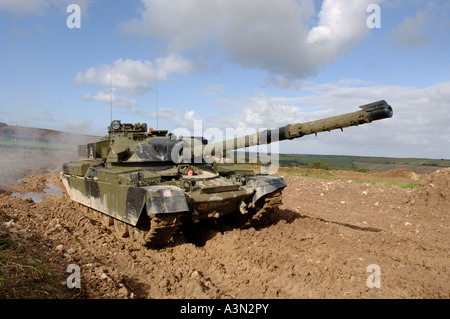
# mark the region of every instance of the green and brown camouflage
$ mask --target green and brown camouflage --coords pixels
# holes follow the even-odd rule
[[[360,111],[310,122],[290,125],[230,140],[208,144],[204,138],[193,137],[188,139],[177,137],[165,130],[148,130],[146,124],[125,124],[114,120],[108,128],[108,135],[97,142],[78,146],[79,161],[64,163],[61,175],[61,179],[71,199],[100,213],[102,219],[107,226],[113,226],[120,237],[130,236],[133,240],[149,246],[158,246],[166,244],[182,222],[189,221],[195,222],[207,218],[216,218],[228,214],[234,214],[235,218],[247,222],[260,218],[264,215],[276,211],[281,203],[281,192],[287,185],[282,177],[257,174],[252,170],[229,164],[217,163],[208,163],[204,158],[219,154],[225,156],[227,151],[301,137],[310,134],[364,124],[377,120],[392,117],[392,109],[384,100],[362,106]],[[201,153],[201,161],[194,161],[194,154]]]

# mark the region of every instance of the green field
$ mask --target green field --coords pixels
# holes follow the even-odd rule
[[[308,165],[315,162],[326,164],[328,167],[333,168],[352,169],[356,168],[353,163],[354,160],[359,158],[358,157],[344,156],[331,156],[309,155],[292,155],[280,154],[279,161],[281,166],[285,166],[289,167],[294,166],[303,166]]]
[[[438,159],[404,158],[372,157],[344,156],[310,155],[281,154],[279,158],[280,166],[297,167],[308,165],[312,163],[322,163],[333,169],[348,169],[371,170],[379,172],[403,168],[410,169],[419,173],[429,173],[441,167],[450,167],[450,160]]]
[[[320,155],[296,154],[280,154],[279,159],[279,165],[283,167],[304,167],[308,166],[313,168],[330,169],[337,169],[382,172],[397,169],[409,169],[418,173],[430,173],[435,171],[440,168],[450,167],[450,160],[440,159],[410,158],[369,157],[353,156]],[[253,159],[257,158],[255,154],[251,154]]]

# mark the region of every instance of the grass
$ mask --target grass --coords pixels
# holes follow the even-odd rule
[[[319,168],[304,167],[293,169],[287,169],[282,167],[279,171],[282,174],[294,176],[298,176],[309,177],[319,179],[332,180],[336,180],[341,179],[327,169]],[[418,187],[421,185],[418,183],[400,182],[390,181],[374,180],[370,179],[364,180],[355,179],[354,181],[360,183],[365,183],[373,185],[388,186],[396,186],[402,188],[409,189],[413,189]],[[355,169],[351,171],[363,173],[370,173],[371,171]]]
[[[355,180],[355,182],[361,183],[365,184],[365,183],[374,185],[391,186],[395,186],[406,189],[412,189],[417,188],[421,185],[417,183],[405,183],[389,181],[383,181],[363,180]]]
[[[329,180],[338,179],[338,177],[331,172],[325,169],[319,169],[307,167],[294,168],[286,167],[280,167],[278,171],[281,175],[293,176],[310,177],[320,179],[325,179]]]
[[[378,171],[383,171],[402,168],[407,168],[413,170],[419,169],[423,167],[450,167],[450,160],[440,159],[405,158],[368,157],[350,156],[339,156],[317,155],[308,155],[280,154],[279,159],[279,165],[291,167],[295,166],[298,167],[309,165],[314,162],[319,162],[325,164],[329,167],[335,169],[366,169]]]
[[[333,173],[329,167],[326,164],[317,162],[311,162],[310,164],[299,167],[290,167],[280,166],[277,172],[281,175],[288,176],[296,176],[327,180],[338,180],[343,178]],[[367,178],[361,179],[352,179],[356,182],[364,184],[365,183],[373,185],[388,186],[394,186],[406,189],[412,189],[417,188],[421,185],[419,183],[403,182],[384,180],[382,176],[373,176],[374,171],[367,169],[342,169],[345,170],[363,174],[367,174]],[[256,164],[243,164],[257,172],[260,165]],[[349,180],[348,175],[344,179]],[[242,166],[242,164],[237,164],[238,166]],[[357,176],[361,178],[360,174]]]
[[[326,165],[331,168],[350,169],[355,168],[352,161],[358,157],[344,156],[330,156],[308,155],[280,155],[279,160],[280,165],[287,166],[295,166],[300,167],[309,165],[313,163],[321,163]]]
[[[62,292],[55,291],[55,287],[61,286],[56,278],[50,271],[49,265],[42,261],[34,257],[26,251],[24,245],[16,242],[9,238],[0,238],[0,299],[12,299],[25,298],[29,299],[40,298],[58,298]]]

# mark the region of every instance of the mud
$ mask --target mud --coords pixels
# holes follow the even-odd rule
[[[224,220],[212,220],[181,228],[172,245],[158,250],[145,249],[126,238],[120,239],[110,230],[103,226],[98,215],[63,196],[43,196],[38,204],[29,198],[12,196],[13,193],[42,192],[50,185],[63,189],[57,172],[40,169],[26,172],[0,192],[0,237],[8,236],[21,243],[31,252],[50,264],[61,280],[60,285],[66,286],[67,268],[70,264],[79,264],[81,271],[81,288],[66,289],[64,294],[56,297],[74,298],[324,298],[450,298],[449,265],[449,245],[450,169],[441,170],[429,175],[421,175],[407,171],[385,173],[383,177],[421,184],[414,190],[391,186],[355,182],[361,178],[359,173],[341,172],[340,179],[333,180],[286,176],[287,187],[282,194],[283,204],[279,210],[253,228],[235,228]],[[380,288],[374,287],[373,265],[379,266]]]

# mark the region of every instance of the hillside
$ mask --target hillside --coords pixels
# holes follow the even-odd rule
[[[440,159],[410,158],[369,157],[349,156],[321,155],[309,155],[287,154],[281,154],[279,160],[281,166],[286,166],[290,167],[295,166],[299,167],[310,164],[314,162],[322,163],[326,164],[329,168],[340,169],[366,169],[374,171],[381,172],[397,169],[409,169],[422,174],[430,173],[435,171],[440,168],[450,167],[450,160]]]
[[[7,147],[25,148],[32,149],[70,150],[76,149],[74,146],[98,140],[98,136],[69,133],[61,131],[29,127],[2,125],[0,127],[0,146]]]

